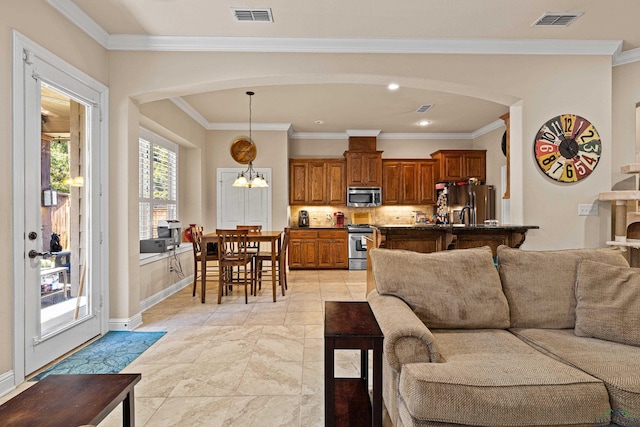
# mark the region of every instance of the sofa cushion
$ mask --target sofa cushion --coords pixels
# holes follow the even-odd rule
[[[579,337],[574,334],[573,330],[513,329],[514,334],[539,350],[563,362],[573,366],[603,381],[608,391],[611,404],[613,421],[618,425],[629,426],[640,426],[640,348],[636,347],[593,338]]]
[[[627,267],[619,267],[592,261],[582,261],[578,267],[577,280],[575,291],[577,301],[575,334],[579,336],[593,337],[625,344],[640,346],[640,269]]]
[[[574,290],[578,263],[583,260],[591,260],[618,266],[629,266],[626,260],[618,248],[580,249],[548,251],[523,251],[502,245],[497,248],[499,272],[504,292],[508,301],[510,310],[511,326],[521,328],[547,328],[554,329],[573,328],[575,324],[575,312],[576,302]]]
[[[452,424],[489,426],[574,425],[593,425],[594,419],[610,411],[609,399],[604,384],[599,380],[583,372],[544,355],[506,331],[498,330],[458,331],[432,331],[440,346],[446,362],[440,363],[417,363],[404,365],[400,375],[399,389],[402,409],[400,415],[405,425],[427,425],[431,422]]]
[[[426,254],[405,250],[375,249],[371,250],[371,263],[377,290],[382,295],[391,295],[402,299],[429,328],[507,328],[509,324],[509,311],[506,299],[502,291],[499,277],[493,262],[491,249],[487,247],[447,251]]]

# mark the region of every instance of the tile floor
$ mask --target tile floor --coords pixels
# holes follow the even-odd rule
[[[236,287],[234,294],[223,298],[222,304],[217,305],[217,284],[209,284],[206,304],[200,304],[199,293],[195,298],[191,296],[191,287],[186,288],[143,313],[144,325],[137,330],[152,331],[168,331],[166,335],[126,368],[124,372],[141,372],[142,379],[135,389],[136,425],[153,427],[176,426],[240,426],[324,426],[323,308],[326,300],[365,300],[365,271],[292,271],[288,273],[289,289],[284,298],[278,289],[278,301],[273,303],[270,282],[265,284],[257,297],[250,297],[249,304],[244,304],[244,289]],[[358,376],[359,356],[358,351],[342,351],[337,355],[336,376]],[[121,426],[121,410],[119,406],[99,427]]]

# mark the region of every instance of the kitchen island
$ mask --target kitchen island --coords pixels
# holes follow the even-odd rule
[[[524,243],[527,231],[533,229],[538,229],[538,226],[516,225],[497,225],[493,226],[481,225],[471,225],[467,226],[455,224],[418,224],[414,225],[372,225],[373,231],[372,242],[368,244],[368,251],[372,248],[402,249],[425,253],[456,249],[464,249],[485,246],[490,246],[495,258],[498,245],[506,245],[513,248],[518,248]],[[367,294],[374,286],[370,266],[370,262],[367,262]]]

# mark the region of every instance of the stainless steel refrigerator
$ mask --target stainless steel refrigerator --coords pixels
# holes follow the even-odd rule
[[[461,185],[449,185],[447,188],[447,202],[448,208],[451,213],[451,221],[454,223],[460,223],[460,212],[464,206],[472,206],[475,201],[475,208],[477,224],[483,224],[485,220],[495,219],[496,207],[495,195],[496,191],[494,185],[482,185],[465,184]]]

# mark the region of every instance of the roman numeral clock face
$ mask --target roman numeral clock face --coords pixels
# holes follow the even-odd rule
[[[586,178],[597,166],[601,153],[601,141],[598,132],[590,122],[582,117],[571,114],[564,114],[552,118],[542,125],[536,136],[534,147],[534,153],[538,165],[547,176],[559,182],[575,182]]]

